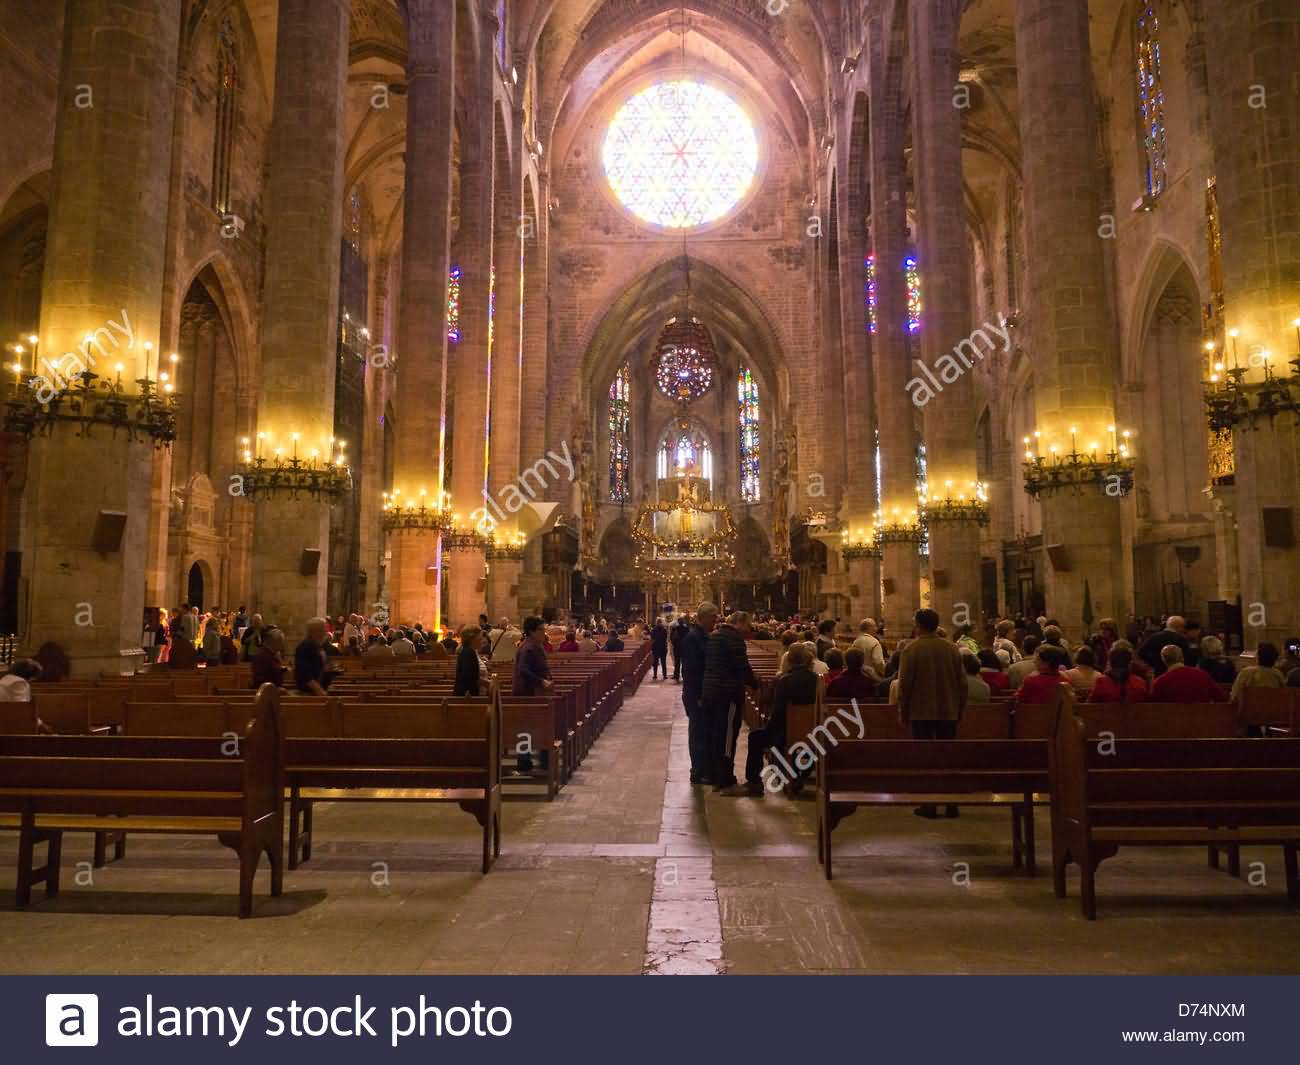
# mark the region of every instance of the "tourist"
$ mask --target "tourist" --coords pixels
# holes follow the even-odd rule
[[[829,671],[830,667],[818,654],[818,644],[813,640],[810,639],[803,642],[803,646],[807,649],[812,657],[810,665],[814,673],[820,676],[825,676]]]
[[[502,617],[490,635],[491,644],[489,650],[489,655],[492,661],[513,661],[516,653],[521,636],[520,630],[513,624],[510,618]]]
[[[1188,644],[1183,634],[1185,623],[1181,616],[1171,614],[1165,623],[1164,628],[1151,635],[1139,646],[1138,657],[1146,663],[1157,677],[1163,673],[1167,667],[1161,656],[1163,648],[1170,645],[1176,646],[1182,651],[1185,661]]]
[[[1279,688],[1286,686],[1286,676],[1276,667],[1279,657],[1279,651],[1276,645],[1269,642],[1259,643],[1256,653],[1256,665],[1243,668],[1236,677],[1231,690],[1230,701],[1240,706],[1245,694],[1246,689],[1254,687]]]
[[[713,603],[703,603],[697,610],[695,618],[681,644],[682,664],[682,701],[688,720],[688,747],[691,766],[690,781],[693,787],[710,783],[712,778],[706,720],[702,700],[707,646],[710,634],[716,626],[719,614],[718,608]]]
[[[524,621],[523,638],[517,647],[512,684],[512,694],[518,696],[533,696],[550,691],[553,687],[551,673],[544,648],[543,637],[544,622],[540,617],[530,616]]]
[[[861,649],[851,646],[843,653],[844,669],[832,680],[828,680],[825,695],[827,700],[864,700],[874,698],[876,694],[877,678],[865,671],[865,657]]]
[[[1187,645],[1184,651],[1184,662],[1187,667],[1195,667],[1199,665],[1200,655],[1200,645],[1203,634],[1199,623],[1192,620],[1186,620],[1182,634]]]
[[[618,630],[614,628],[609,633],[603,646],[602,650],[608,652],[620,652],[625,650],[625,645],[619,634]]]
[[[706,722],[708,743],[708,761],[715,791],[724,794],[737,794],[734,767],[735,741],[740,729],[746,688],[758,690],[759,684],[748,659],[746,639],[750,626],[750,616],[744,612],[735,612],[709,635],[706,651],[702,697]]]
[[[1009,657],[1010,662],[1018,661],[1021,656],[1013,637],[1015,630],[1015,623],[1009,619],[998,620],[995,630],[995,637],[992,643],[992,651],[1005,650]]]
[[[1110,650],[1106,671],[1099,674],[1087,699],[1089,703],[1141,702],[1148,698],[1148,690],[1145,681],[1132,670],[1133,654],[1124,641],[1117,640]]]
[[[260,649],[265,629],[261,613],[254,613],[241,638],[241,660],[250,662]]]
[[[453,655],[457,653],[458,649],[458,643],[452,630],[448,627],[440,643],[444,651],[449,655]]]
[[[34,659],[27,658],[14,661],[4,676],[0,678],[0,702],[33,702],[31,682],[39,678],[44,668]]]
[[[673,662],[673,682],[680,682],[681,672],[681,652],[682,642],[689,631],[689,624],[684,614],[678,617],[676,623],[670,628],[669,639]]]
[[[1175,644],[1168,644],[1160,650],[1165,671],[1156,678],[1151,688],[1150,699],[1155,702],[1182,703],[1206,703],[1227,701],[1220,688],[1208,673],[1200,669],[1187,667],[1183,659],[1183,650]]]
[[[565,638],[556,649],[558,653],[576,653],[580,650],[576,630],[570,628],[566,633]]]
[[[389,643],[395,658],[414,658],[416,654],[416,648],[414,643],[409,637],[405,630],[398,630]]]
[[[1063,630],[1054,622],[1049,622],[1043,632],[1043,643],[1057,649],[1061,654],[1057,657],[1063,664],[1063,668],[1069,668],[1073,665],[1071,656],[1065,645]]]
[[[982,679],[980,662],[976,655],[962,652],[961,657],[967,688],[967,703],[986,703],[991,701],[992,696],[991,687]]]
[[[1009,688],[1009,680],[1003,662],[1004,657],[1009,664],[1011,658],[1010,653],[1004,647],[997,650],[982,649],[977,656],[980,666],[980,677],[988,685],[991,695],[1005,694]]]
[[[953,642],[960,652],[973,656],[977,656],[980,649],[979,645],[972,635],[972,627],[969,623],[956,626],[953,637]]]
[[[187,603],[182,603],[180,610],[181,634],[182,638],[188,641],[192,646],[196,646],[199,638],[199,630],[198,607],[192,607]]]
[[[240,605],[233,619],[231,635],[238,640],[242,635],[243,630],[249,625],[249,619],[245,605]]]
[[[487,679],[480,654],[484,639],[482,627],[470,625],[460,631],[460,648],[457,656],[453,692],[454,697],[476,697],[486,693],[485,688]]]
[[[1022,658],[1012,663],[1007,670],[1009,689],[1016,692],[1021,686],[1025,679],[1037,671],[1037,662],[1036,655],[1041,642],[1039,637],[1029,634],[1024,638]]]
[[[828,684],[841,675],[844,669],[844,653],[837,648],[832,647],[826,652],[824,663],[827,667],[826,671],[822,676],[823,681]]]
[[[1052,643],[1045,642],[1038,647],[1034,661],[1037,668],[1036,672],[1025,678],[1017,693],[1017,702],[1028,705],[1035,704],[1043,705],[1052,703],[1062,685],[1068,683],[1062,672],[1068,661],[1063,650]]]
[[[215,668],[220,664],[221,652],[221,640],[220,621],[218,615],[212,614],[207,619],[203,626],[202,649],[203,657],[208,668]]]
[[[865,668],[878,677],[883,677],[885,670],[885,658],[882,644],[878,635],[878,626],[874,619],[866,618],[860,624],[860,634],[854,641],[852,645],[862,651],[864,655]]]
[[[811,657],[806,644],[797,644],[790,649],[790,670],[777,680],[773,688],[771,713],[765,725],[749,731],[745,771],[746,779],[745,792],[752,797],[761,797],[764,792],[762,774],[764,754],[770,749],[784,750],[786,743],[786,713],[788,705],[809,705],[817,703],[818,676],[810,669]]]
[[[590,630],[584,630],[578,642],[578,650],[583,653],[590,653],[598,651],[600,647],[598,643],[592,636]]]
[[[914,617],[917,635],[900,654],[898,672],[897,704],[902,723],[910,728],[914,739],[950,740],[955,737],[958,723],[965,710],[969,691],[961,654],[955,646],[938,635],[940,615],[928,608],[917,611]],[[936,807],[927,803],[913,810],[919,817],[932,818],[937,816]],[[957,807],[949,805],[946,816],[957,817]]]
[[[1230,690],[1236,676],[1236,668],[1224,652],[1223,642],[1216,636],[1204,636],[1200,643],[1200,653],[1196,667],[1205,672],[1226,691]]]
[[[668,631],[663,618],[658,618],[650,632],[652,665],[652,680],[658,680],[661,668],[663,673],[663,679],[667,680],[668,673],[667,666],[667,659],[669,639]]]
[[[287,668],[283,658],[286,643],[283,632],[277,628],[270,628],[263,634],[259,649],[252,659],[252,690],[257,691],[265,682],[282,689]]]
[[[1075,652],[1074,667],[1064,671],[1063,676],[1071,685],[1079,698],[1085,698],[1091,691],[1099,674],[1096,657],[1091,647],[1083,646]]]
[[[324,618],[316,617],[307,622],[305,639],[296,648],[294,661],[296,690],[302,694],[326,695],[330,684],[340,671],[337,666],[329,665],[323,647],[326,636],[326,626]]]

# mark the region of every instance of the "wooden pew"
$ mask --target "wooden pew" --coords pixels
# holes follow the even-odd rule
[[[293,736],[286,739],[286,772],[290,805],[290,870],[310,858],[313,828],[313,805],[318,802],[455,802],[482,826],[482,870],[486,875],[500,850],[500,701],[496,698],[452,701],[435,713],[430,707],[356,706],[337,709],[338,734],[331,736]],[[436,738],[408,738],[416,730],[441,732]]]
[[[1095,876],[1098,865],[1124,845],[1155,846],[1186,845],[1279,845],[1283,848],[1288,900],[1300,902],[1300,876],[1297,872],[1297,849],[1300,845],[1300,739],[1251,739],[1229,738],[1171,739],[1126,738],[1108,745],[1089,737],[1068,696],[1057,706],[1058,722],[1051,750],[1053,881],[1057,897],[1066,897],[1066,868],[1071,861],[1080,866],[1082,912],[1088,921],[1096,918]]]
[[[232,756],[210,740],[105,736],[0,736],[0,811],[17,817],[20,834],[16,902],[20,910],[30,904],[33,885],[43,882],[47,898],[58,895],[62,836],[65,831],[103,833],[106,819],[111,819],[115,831],[189,835],[212,834],[240,855],[238,916],[251,916],[253,879],[262,853],[270,862],[273,896],[281,895],[283,842],[283,762],[277,690],[267,685],[259,697],[255,719]],[[46,865],[35,867],[35,847],[46,842]]]
[[[832,875],[832,834],[836,825],[862,805],[971,805],[1011,808],[1013,867],[1023,863],[1028,875],[1036,871],[1036,844],[1032,810],[1036,795],[1047,789],[1047,744],[1041,740],[993,739],[956,739],[951,741],[841,738],[817,758],[818,856],[828,880]]]
[[[1300,736],[1300,688],[1282,688],[1274,689],[1258,687],[1245,688],[1241,712],[1243,725],[1263,730],[1266,734],[1290,736]]]

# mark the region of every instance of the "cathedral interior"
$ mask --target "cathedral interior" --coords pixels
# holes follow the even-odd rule
[[[881,620],[901,632],[918,604],[973,618],[1048,612],[1081,629],[1086,589],[1091,616],[1193,615],[1243,649],[1295,629],[1300,557],[1295,547],[1297,278],[1295,77],[1281,43],[1295,26],[1263,3],[1158,2],[626,0],[378,0],[130,2],[114,34],[96,36],[104,4],[4,2],[2,92],[11,104],[0,190],[0,329],[12,373],[3,457],[5,550],[0,625],[24,646],[56,641],[90,670],[132,662],[141,610],[181,602],[258,609],[294,628],[309,616],[383,607],[396,621],[459,625],[476,617],[637,610],[712,597],[731,607]],[[125,413],[84,420],[114,389]],[[681,519],[709,532],[662,547]]]

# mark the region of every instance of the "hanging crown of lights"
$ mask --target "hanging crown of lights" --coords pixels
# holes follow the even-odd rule
[[[652,366],[657,386],[666,397],[684,405],[693,402],[708,393],[716,379],[717,356],[709,330],[697,319],[686,314],[670,320],[661,333],[655,349]]]

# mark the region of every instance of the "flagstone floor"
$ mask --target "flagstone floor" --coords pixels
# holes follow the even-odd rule
[[[815,810],[811,800],[724,798],[690,789],[679,686],[647,680],[611,723],[577,773],[553,803],[506,803],[502,857],[486,878],[479,873],[477,825],[453,807],[334,805],[317,808],[313,860],[287,876],[283,898],[267,898],[268,875],[260,872],[254,919],[233,918],[237,874],[232,854],[212,840],[133,837],[126,860],[91,872],[89,837],[70,837],[64,844],[62,895],[18,913],[12,907],[16,833],[0,832],[0,973],[1300,973],[1300,914],[1285,902],[1280,850],[1243,852],[1243,880],[1210,870],[1198,848],[1128,849],[1103,865],[1099,878],[1100,921],[1081,919],[1075,880],[1066,901],[1051,893],[1046,815],[1039,816],[1041,874],[1031,879],[1011,870],[1006,813],[966,808],[958,820],[921,821],[905,809],[859,811],[836,830],[836,880],[826,883],[815,860]]]

